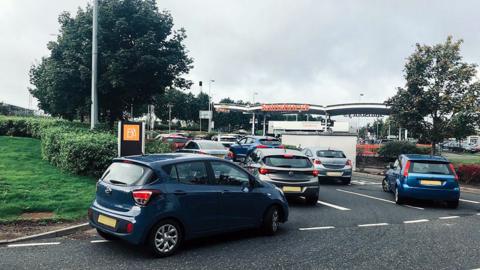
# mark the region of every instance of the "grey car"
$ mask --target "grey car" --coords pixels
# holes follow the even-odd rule
[[[228,152],[228,149],[224,147],[224,146],[221,142],[206,140],[192,140],[187,142],[183,148],[177,151],[178,152],[182,152],[202,154],[206,154],[214,156],[221,158],[225,158]]]
[[[317,203],[319,195],[319,185],[318,172],[309,158],[299,151],[287,149],[261,148],[255,150],[246,158],[245,166],[256,176],[261,180],[272,184],[276,186],[284,192],[285,196],[290,197],[305,197],[308,204],[314,205]]]
[[[346,156],[343,151],[329,148],[313,148],[304,148],[302,151],[305,155],[311,159],[314,164],[315,168],[319,171],[319,180],[330,178],[331,179],[340,179],[342,183],[347,185],[350,184],[352,175],[352,162]]]

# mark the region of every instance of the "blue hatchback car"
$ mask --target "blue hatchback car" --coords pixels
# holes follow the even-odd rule
[[[89,222],[105,239],[122,239],[134,244],[146,244],[155,255],[161,257],[173,254],[184,240],[224,232],[250,228],[261,228],[265,234],[272,235],[278,230],[279,223],[288,221],[288,205],[283,192],[274,186],[256,178],[244,169],[228,161],[211,156],[175,153],[154,155],[134,156],[115,159],[97,183],[96,197],[89,209]]]
[[[228,158],[235,161],[245,160],[255,149],[260,148],[285,148],[278,139],[274,137],[264,136],[246,136],[238,141],[237,143],[230,146],[230,151],[228,154]]]
[[[457,208],[459,204],[460,190],[456,173],[453,166],[448,160],[443,157],[437,156],[410,154],[400,155],[393,165],[392,163],[382,183],[383,190],[387,192],[394,192],[396,203],[401,204],[407,199],[419,199],[441,201],[446,201],[447,205],[452,208]]]

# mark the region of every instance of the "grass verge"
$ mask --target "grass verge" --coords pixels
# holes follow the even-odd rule
[[[479,153],[475,154],[465,153],[460,154],[452,153],[442,153],[442,156],[446,157],[449,161],[456,165],[465,164],[480,164],[480,155]]]
[[[86,216],[87,209],[94,197],[96,180],[90,177],[76,176],[63,172],[46,161],[42,160],[41,155],[40,140],[30,138],[10,137],[0,136],[0,223],[22,220],[20,216],[24,213],[47,212],[53,212],[54,214],[51,220],[76,220]]]

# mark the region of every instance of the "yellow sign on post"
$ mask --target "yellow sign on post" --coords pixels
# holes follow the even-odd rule
[[[124,126],[123,124],[123,140],[126,141],[139,141],[140,139],[140,125],[137,124],[133,125],[129,124],[125,124]]]

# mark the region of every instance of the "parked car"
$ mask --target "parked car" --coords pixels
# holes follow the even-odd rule
[[[214,156],[221,158],[225,158],[229,152],[227,148],[221,143],[216,141],[204,140],[190,140],[192,141],[188,141],[185,145],[184,148],[178,150],[177,152],[193,153],[200,154],[206,154]]]
[[[134,244],[145,244],[156,256],[163,257],[173,254],[185,240],[212,234],[249,228],[261,228],[265,234],[272,235],[276,233],[280,223],[288,221],[288,205],[283,192],[274,186],[258,179],[242,168],[229,161],[210,156],[181,153],[170,153],[116,158],[97,183],[96,197],[88,211],[89,222],[101,236],[107,239],[121,239]]]
[[[187,138],[179,135],[168,135],[163,137],[162,136],[162,141],[168,143],[172,145],[174,149],[175,150],[183,148],[188,140]]]
[[[269,148],[285,148],[278,139],[274,137],[264,136],[246,136],[240,140],[235,144],[231,145],[230,148],[229,158],[235,161],[243,161],[251,153],[256,149]]]
[[[269,149],[261,148],[253,151],[247,158],[245,165],[255,176],[262,180],[273,184],[282,189],[286,196],[305,197],[308,204],[316,205],[319,197],[319,187],[318,172],[314,167],[309,158],[299,151],[287,149]]]
[[[352,175],[352,162],[346,156],[343,151],[327,148],[305,148],[301,151],[313,161],[315,167],[319,172],[319,180],[321,181],[325,179],[340,179],[342,183],[347,185],[350,184]]]
[[[400,155],[394,164],[390,164],[389,169],[386,173],[385,179],[382,181],[383,190],[387,192],[393,192],[395,196],[395,200],[397,204],[402,204],[407,199],[441,200],[446,201],[448,206],[452,208],[457,208],[459,204],[460,190],[458,182],[458,177],[452,164],[445,157],[425,155],[410,154],[406,155]]]
[[[229,147],[234,144],[238,141],[238,136],[232,135],[220,135],[218,136],[214,136],[212,137],[212,141],[217,141],[221,142],[224,146],[228,148]]]

